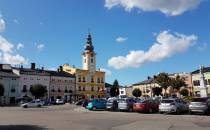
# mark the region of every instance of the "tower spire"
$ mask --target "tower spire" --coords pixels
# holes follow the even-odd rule
[[[92,44],[92,37],[89,31],[88,36],[86,39],[87,39],[85,47],[86,52],[87,51],[94,51],[94,46]]]

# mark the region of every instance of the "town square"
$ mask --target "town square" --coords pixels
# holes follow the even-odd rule
[[[208,26],[210,21],[209,0],[173,0],[169,1],[163,0],[89,0],[85,1],[79,0],[64,1],[50,0],[22,0],[18,1],[6,0],[0,0],[0,130],[126,130],[210,130],[210,91],[209,34]]]

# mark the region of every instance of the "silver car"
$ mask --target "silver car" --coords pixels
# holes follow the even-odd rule
[[[134,99],[132,98],[121,98],[123,99],[119,99],[118,102],[118,110],[123,111],[127,111],[132,112],[133,111],[133,107]]]
[[[160,104],[159,107],[159,112],[162,113],[174,113],[178,114],[182,112],[187,112],[188,110],[188,104],[181,99],[177,98],[171,98],[167,99],[163,99]]]
[[[197,112],[201,113],[208,114],[210,113],[210,98],[193,98],[189,106],[189,110],[190,114]]]

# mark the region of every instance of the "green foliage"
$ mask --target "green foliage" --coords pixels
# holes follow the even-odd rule
[[[140,89],[136,88],[132,91],[132,95],[136,97],[137,99],[137,97],[141,97],[142,93]]]
[[[170,85],[170,80],[171,80],[168,75],[167,73],[161,73],[156,76],[154,76],[155,82],[160,85],[160,87],[166,90]]]
[[[0,96],[4,96],[4,90],[5,92],[4,87],[1,83],[0,85]]]
[[[184,96],[188,96],[189,92],[188,89],[184,88],[182,90],[181,88],[180,94]]]
[[[30,90],[31,94],[36,98],[40,98],[45,96],[47,92],[47,90],[45,86],[38,84],[34,85],[30,88]]]
[[[117,80],[115,80],[110,90],[110,95],[111,97],[115,97],[119,95],[119,84]]]
[[[162,89],[158,87],[154,87],[153,89],[152,87],[153,96],[157,95],[157,96],[161,95],[162,91]]]
[[[170,87],[171,85],[173,89],[177,89],[178,91],[181,87],[185,87],[186,85],[185,80],[184,82],[185,79],[180,77],[179,75],[177,76],[175,77],[177,78],[172,78],[170,82]]]

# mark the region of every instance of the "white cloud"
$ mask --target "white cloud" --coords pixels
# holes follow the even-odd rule
[[[44,49],[45,45],[43,44],[35,44],[37,49],[39,50],[37,51],[40,51]]]
[[[0,51],[6,52],[10,52],[11,54],[13,47],[14,49],[14,45],[9,42],[3,37],[0,35]]]
[[[113,73],[109,70],[104,68],[101,68],[100,70],[105,72],[106,76],[108,76],[112,74]]]
[[[0,35],[0,62],[4,63],[13,64],[26,64],[27,62],[27,60],[22,56],[18,54],[13,54],[14,45],[6,40],[5,38]]]
[[[117,39],[116,37],[116,42],[121,43],[125,42],[127,39],[126,37],[118,37]]]
[[[19,24],[20,24],[18,20],[16,19],[14,19],[14,23]]]
[[[207,49],[208,48],[208,44],[207,43],[203,43],[202,45],[197,47],[197,48],[199,51],[203,51]]]
[[[19,50],[22,48],[24,48],[24,45],[22,43],[18,43],[16,49]]]
[[[4,20],[0,17],[0,32],[3,32],[5,30],[6,26],[6,24]]]
[[[26,64],[27,62],[27,60],[22,56],[18,54],[14,55],[8,53],[4,53],[2,58],[4,63],[13,64]]]
[[[105,0],[105,8],[106,6],[109,10],[110,9],[116,6],[122,6],[126,11],[130,11],[135,8],[139,9],[142,11],[160,11],[160,12],[170,16],[173,16],[180,15],[185,12],[189,10],[191,10],[197,7],[198,7],[202,0]]]
[[[148,51],[139,50],[135,51],[131,51],[125,56],[121,56],[113,57],[108,60],[108,64],[110,67],[114,67],[116,69],[121,69],[125,68],[132,67],[136,68],[141,66],[142,65],[147,62],[157,62],[170,57],[178,53],[184,52],[185,51],[197,41],[197,36],[193,35],[189,35],[189,36],[182,34],[178,33],[170,34],[169,31],[164,31],[157,35],[156,42],[150,47]]]

